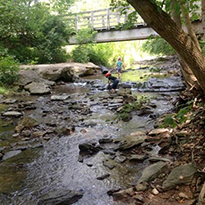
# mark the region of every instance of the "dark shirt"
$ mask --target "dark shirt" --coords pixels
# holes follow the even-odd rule
[[[112,81],[112,82],[116,80],[117,78],[113,76],[108,76],[108,80]]]

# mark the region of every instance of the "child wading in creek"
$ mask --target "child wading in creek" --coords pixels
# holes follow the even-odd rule
[[[123,67],[125,66],[123,65],[121,57],[119,57],[117,61],[116,66],[118,74],[118,79],[121,79],[122,66]]]
[[[112,73],[107,73],[106,72],[105,77],[108,78],[108,89],[111,89],[113,94],[114,92],[115,94],[117,86],[119,82],[119,80],[115,77],[110,74]]]

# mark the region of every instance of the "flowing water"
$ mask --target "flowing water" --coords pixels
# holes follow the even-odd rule
[[[131,132],[142,131],[146,132],[153,128],[154,120],[146,116],[141,116],[134,115],[130,122],[116,121],[115,113],[101,104],[101,98],[110,94],[105,90],[100,90],[92,84],[86,83],[90,81],[94,82],[94,85],[99,84],[102,88],[105,84],[107,80],[99,76],[85,79],[85,82],[79,83],[67,83],[55,86],[51,95],[37,96],[15,97],[18,100],[35,102],[36,109],[32,110],[27,110],[25,114],[30,115],[36,119],[41,125],[55,121],[59,126],[75,123],[75,132],[68,136],[55,136],[48,140],[42,141],[44,147],[26,149],[19,154],[0,163],[0,205],[37,205],[42,195],[56,189],[84,190],[84,195],[75,205],[118,205],[121,203],[113,201],[112,197],[108,196],[107,191],[116,187],[127,188],[136,183],[140,176],[143,169],[147,166],[147,162],[139,163],[131,163],[126,161],[123,163],[118,163],[116,167],[112,170],[105,167],[102,162],[109,157],[101,151],[91,157],[85,159],[83,163],[78,161],[79,155],[79,150],[78,145],[86,141],[97,140],[107,137],[118,137],[130,134]],[[173,107],[172,103],[177,97],[178,93],[171,93],[172,97],[166,93],[139,93],[136,89],[131,89],[134,96],[146,96],[152,99],[152,103],[156,104],[155,113],[161,114],[172,111]],[[50,97],[57,94],[69,94],[70,98],[66,102],[74,102],[74,104],[89,105],[92,114],[87,115],[81,123],[76,113],[70,112],[67,104],[57,101],[51,101]],[[18,119],[11,119],[7,122],[0,120],[0,147],[8,145],[12,143],[15,144],[19,140],[12,137]],[[124,74],[125,80],[136,81],[132,71],[130,71],[130,79],[128,73]],[[111,175],[103,180],[97,180],[97,177],[107,173]],[[9,105],[1,105],[0,106],[0,112],[6,109]],[[50,114],[42,117],[43,111]],[[87,165],[92,164],[92,166]]]

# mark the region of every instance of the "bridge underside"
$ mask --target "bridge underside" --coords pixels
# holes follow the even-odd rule
[[[94,41],[97,43],[116,42],[124,41],[137,40],[143,40],[148,38],[152,35],[153,36],[158,36],[158,35],[152,28],[148,27],[142,27],[144,28],[139,28],[127,30],[107,30],[99,32],[95,35],[95,37]],[[73,45],[77,44],[76,39],[75,41],[75,36],[74,36],[70,38],[69,45]]]
[[[137,40],[143,40],[148,38],[151,36],[155,37],[156,36],[160,36],[152,29],[153,28],[140,26],[141,27],[136,27],[135,29],[125,30],[108,30],[98,31],[98,32],[95,37],[94,41],[97,43],[116,42],[124,41]],[[196,32],[196,34],[200,36],[202,34],[203,34],[201,22],[197,21],[193,23],[194,29]],[[75,36],[72,36],[69,41],[69,45],[74,45],[78,44],[75,38]],[[184,28],[184,29],[187,33],[186,28]]]

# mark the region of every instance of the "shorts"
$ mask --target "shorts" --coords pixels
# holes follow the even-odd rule
[[[116,89],[119,82],[119,80],[117,78],[115,81],[114,79],[112,86],[111,85],[112,89]]]
[[[121,68],[117,68],[117,71],[121,73]]]

